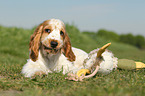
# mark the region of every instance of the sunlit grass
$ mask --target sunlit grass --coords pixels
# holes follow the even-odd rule
[[[7,96],[8,95],[12,95],[11,92],[13,92],[14,96],[17,95],[27,96],[28,95],[38,96],[43,95],[50,96],[54,96],[58,95],[67,96],[73,95],[74,96],[86,95],[90,96],[103,95],[108,95],[112,96],[113,95],[117,96],[124,95],[136,96],[136,95],[140,96],[145,94],[145,69],[137,71],[132,70],[134,71],[118,70],[114,71],[108,75],[105,76],[99,75],[96,77],[88,79],[82,82],[76,82],[65,80],[65,76],[60,73],[53,73],[49,74],[46,76],[40,76],[42,77],[37,76],[36,79],[31,79],[23,77],[21,73],[22,66],[26,63],[26,61],[29,57],[28,47],[30,36],[33,32],[33,30],[28,30],[20,28],[8,28],[0,26],[0,94]],[[86,35],[81,33],[77,28],[71,25],[67,25],[66,28],[71,40],[73,46],[79,48],[80,48],[88,52],[94,49],[102,46],[110,41],[97,37],[95,41]],[[108,49],[112,51],[116,57],[121,58],[126,58],[144,62],[145,64],[145,51],[142,51],[132,46],[125,44],[120,43],[112,42],[112,45]],[[6,91],[8,90],[9,92]]]

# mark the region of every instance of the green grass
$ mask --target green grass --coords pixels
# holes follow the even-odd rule
[[[60,73],[52,73],[45,76],[40,77],[38,76],[34,79],[25,78],[21,73],[22,66],[26,63],[26,59],[30,58],[29,57],[28,47],[30,36],[33,32],[33,28],[32,30],[30,30],[19,28],[13,28],[15,27],[9,28],[1,26],[0,27],[0,95],[4,95],[5,96],[10,95],[17,96],[28,96],[26,95],[33,96],[38,96],[42,95],[51,96],[58,96],[56,95],[65,96],[93,96],[102,95],[113,96],[111,95],[119,96],[121,95],[126,96],[124,95],[134,96],[138,95],[139,96],[144,96],[145,92],[145,69],[134,71],[118,70],[114,71],[108,75],[105,76],[99,75],[96,77],[84,80],[83,82],[77,82],[65,80],[65,76]],[[107,40],[97,37],[95,41],[86,35],[80,32],[79,31],[76,27],[67,24],[66,28],[69,35],[71,39],[72,45],[75,47],[80,48],[88,52],[94,49],[102,46],[108,42],[110,42],[111,41]],[[123,58],[132,59],[137,61],[141,61],[145,63],[145,51],[142,50],[142,51],[132,46],[125,44],[112,42],[112,44],[109,48],[114,54],[115,56],[119,58]]]

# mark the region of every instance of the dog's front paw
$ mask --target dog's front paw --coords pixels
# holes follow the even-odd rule
[[[42,71],[37,71],[37,73],[36,71],[32,77],[31,78],[33,79],[37,77],[35,76],[40,76],[41,77],[46,75],[46,73]]]

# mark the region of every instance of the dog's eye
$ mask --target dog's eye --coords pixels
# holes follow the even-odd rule
[[[62,35],[63,37],[64,33],[63,31],[62,31],[60,31],[60,35]]]
[[[45,32],[50,33],[50,29],[45,29]]]

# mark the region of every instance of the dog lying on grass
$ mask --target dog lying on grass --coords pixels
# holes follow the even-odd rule
[[[45,21],[38,26],[32,35],[30,40],[29,47],[30,55],[30,59],[28,59],[27,63],[23,66],[22,73],[26,77],[30,77],[30,78],[36,75],[49,74],[47,73],[58,72],[63,71],[63,74],[70,73],[75,74],[81,69],[91,69],[93,65],[96,61],[96,58],[98,50],[97,51],[93,51],[88,54],[82,50],[77,48],[72,47],[71,44],[70,40],[65,29],[65,26],[63,22],[57,19],[51,19]],[[106,51],[101,55],[107,60],[109,64],[109,67],[107,63],[103,62],[102,68],[100,65],[100,69],[99,72],[105,73],[105,74],[113,70],[114,67],[115,69],[117,65],[117,58],[115,58],[111,52],[107,51]]]

